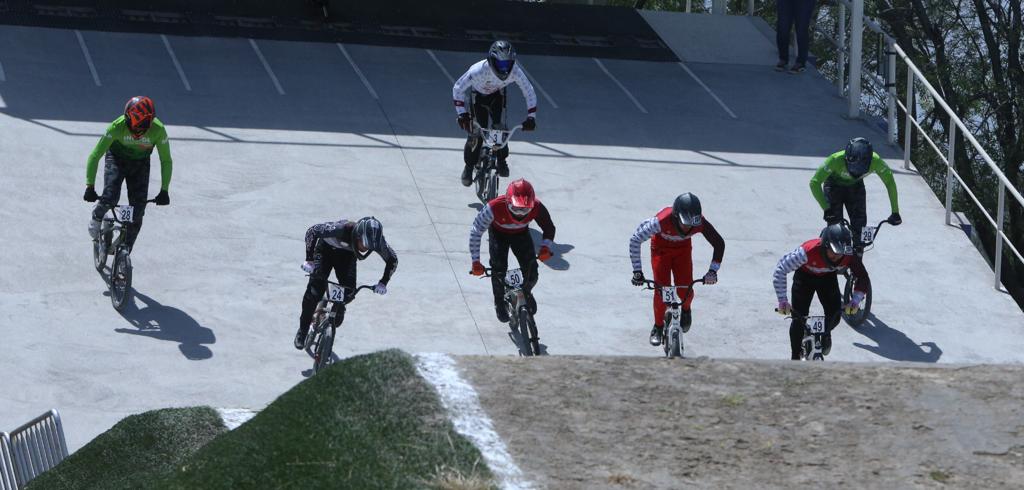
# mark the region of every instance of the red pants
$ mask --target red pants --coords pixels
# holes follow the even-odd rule
[[[651,254],[654,281],[660,285],[674,284],[681,286],[686,286],[692,284],[692,247],[688,240],[684,246],[676,248],[663,248],[657,249],[652,247]],[[654,314],[654,322],[657,326],[662,324],[666,308],[663,302],[661,292],[655,291],[653,304]],[[683,309],[689,311],[693,297],[691,293],[684,303]],[[677,293],[681,299],[687,297],[688,289],[680,288]]]

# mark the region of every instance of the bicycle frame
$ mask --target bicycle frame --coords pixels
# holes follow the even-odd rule
[[[366,289],[372,289],[374,285],[363,285],[353,289],[328,280],[328,290],[318,304],[314,313],[313,331],[309,333],[304,347],[308,349],[315,344],[313,370],[314,374],[327,367],[331,362],[333,344],[337,329],[340,325],[342,319],[339,315],[340,309],[354,300],[359,291]],[[331,306],[328,313],[327,304]]]
[[[473,119],[473,133],[482,139],[475,169],[476,194],[483,204],[498,196],[497,154],[501,149],[506,147],[513,134],[523,126],[518,125],[510,130],[498,129],[488,129],[482,127]]]
[[[802,360],[813,360],[824,361],[824,356],[821,344],[822,336],[828,331],[825,322],[825,316],[815,315],[802,315],[794,314],[785,318],[788,319],[794,319],[803,323],[804,331],[803,337],[801,341]],[[813,320],[813,324],[809,326],[807,320]]]

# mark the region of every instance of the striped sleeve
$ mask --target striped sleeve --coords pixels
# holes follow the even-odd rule
[[[659,222],[656,216],[642,222],[638,227],[630,239],[629,250],[630,257],[634,271],[642,271],[641,256],[641,252],[640,248],[642,243],[648,240],[656,234],[661,231]]]
[[[774,271],[773,282],[778,301],[780,302],[789,301],[786,290],[787,286],[787,276],[798,269],[808,261],[806,253],[803,247],[799,247],[794,250],[780,259]]]
[[[488,228],[494,220],[494,215],[490,205],[485,205],[478,214],[474,221],[470,234],[469,244],[471,256],[471,259],[475,262],[480,260],[480,248],[482,235]]]
[[[516,64],[513,70],[515,74],[516,82],[520,88],[526,102],[528,117],[535,117],[537,110],[537,98],[536,93],[532,84],[519,64]]]

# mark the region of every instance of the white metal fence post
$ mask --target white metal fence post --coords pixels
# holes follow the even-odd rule
[[[864,21],[863,23],[864,0],[853,0],[852,4],[850,36],[851,41],[850,56],[849,81],[849,105],[848,116],[856,119],[859,115],[859,109],[861,89],[862,51]]]
[[[712,0],[712,14],[717,15],[726,15],[726,0]]]
[[[885,46],[887,54],[886,58],[887,62],[887,67],[886,86],[888,94],[888,98],[887,102],[888,108],[887,116],[888,134],[888,143],[895,144],[898,130],[896,126],[896,99],[898,96],[896,90],[896,57],[892,46],[893,42],[887,42]]]
[[[995,262],[995,289],[1001,290],[1001,269],[1003,242],[1002,234],[1004,229],[1005,209],[1005,186],[1001,178],[999,184],[998,196],[997,227],[995,254],[993,258]]]
[[[19,486],[14,467],[13,466],[14,461],[9,436],[6,432],[0,432],[0,490],[17,490]]]
[[[912,116],[912,112],[914,108],[914,72],[908,68],[907,71],[907,96],[905,106],[906,111],[904,138],[904,170],[910,170],[911,138],[913,130]]]
[[[687,13],[691,13],[691,6],[692,0],[686,0],[686,4],[685,11]]]
[[[837,81],[836,81],[838,92],[840,97],[844,97],[846,83],[845,79],[846,71],[846,5],[840,1],[838,8],[837,51],[838,55],[837,70]]]
[[[955,148],[956,134],[957,126],[951,120],[950,125],[950,131],[948,144],[947,161],[946,189],[945,204],[946,225],[951,225],[951,220],[953,189],[954,182],[953,169],[955,161]]]
[[[753,16],[755,11],[755,0],[748,0],[747,5],[747,15],[749,16]]]

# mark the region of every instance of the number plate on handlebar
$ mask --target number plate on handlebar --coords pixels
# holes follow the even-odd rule
[[[328,301],[337,302],[344,302],[346,297],[346,292],[347,288],[332,283],[328,283],[328,293],[327,297]]]
[[[506,284],[511,287],[521,287],[524,281],[523,274],[521,269],[512,269],[507,271],[505,279]]]
[[[678,293],[676,287],[662,287],[661,290],[662,298],[664,303],[679,303]]]
[[[825,316],[811,316],[807,318],[807,323],[809,331],[813,334],[822,334],[826,333]]]
[[[872,226],[865,226],[862,231],[861,241],[866,244],[871,243],[874,239],[875,235],[876,227]]]
[[[121,222],[128,223],[133,222],[134,212],[133,206],[129,205],[122,205],[114,207],[114,213],[116,220]]]

